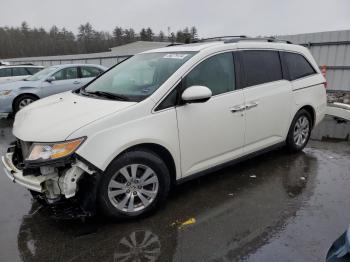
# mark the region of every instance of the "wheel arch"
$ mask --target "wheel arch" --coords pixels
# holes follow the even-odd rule
[[[41,98],[37,95],[32,93],[28,93],[29,92],[25,93],[22,93],[17,95],[13,100],[12,105],[12,109],[15,110],[15,104],[17,100],[26,95],[34,97],[38,99],[39,99]]]
[[[303,109],[310,113],[312,120],[311,118],[312,122],[312,126],[313,128],[316,120],[316,112],[314,108],[315,107],[313,107],[310,105],[305,105],[301,107],[297,110],[297,112],[296,113]]]
[[[168,168],[169,170],[171,182],[171,186],[172,186],[176,184],[176,175],[177,177],[176,166],[175,161],[173,156],[168,149],[163,146],[159,144],[153,143],[141,143],[129,147],[118,154],[114,159],[118,158],[121,155],[130,151],[139,150],[148,150],[153,152],[159,156],[164,162]]]

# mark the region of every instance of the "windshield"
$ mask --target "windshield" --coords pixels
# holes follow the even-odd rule
[[[47,77],[48,76],[53,72],[59,68],[56,67],[50,67],[46,68],[27,78],[24,80],[30,81],[34,81],[41,80]]]
[[[151,95],[154,92],[182,65],[193,56],[196,52],[173,52],[171,53],[148,53],[136,55],[118,65],[97,79],[85,88],[84,92],[93,93],[99,93],[104,92],[125,98],[124,100],[133,101],[140,101]]]

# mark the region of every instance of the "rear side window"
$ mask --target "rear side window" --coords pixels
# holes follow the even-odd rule
[[[281,80],[282,78],[282,72],[280,60],[279,55],[277,51],[253,50],[248,50],[239,52],[241,61],[245,76],[244,87],[252,86],[266,83]]]
[[[86,78],[95,77],[99,75],[99,74],[103,71],[95,67],[81,67],[81,74],[82,78]]]
[[[207,59],[201,63],[190,72],[184,79],[183,84],[183,88],[185,89],[191,86],[196,85],[206,86],[212,91],[212,95],[216,95],[227,92],[233,91],[235,88],[235,77],[234,70],[233,55],[231,52],[227,52],[213,56]]]
[[[287,67],[289,75],[289,80],[294,80],[307,76],[317,73],[314,69],[310,64],[305,58],[305,57],[299,54],[286,52],[281,52],[282,56],[283,56],[283,60]]]
[[[15,67],[13,68],[12,69],[12,75],[15,76],[19,76],[28,75],[28,73],[25,68],[21,67]]]
[[[2,68],[4,69],[0,69],[0,77],[10,77],[12,75],[11,70],[11,68]]]
[[[77,67],[68,67],[70,68],[65,68],[59,71],[53,75],[55,78],[55,80],[62,80],[77,79],[78,77],[78,72]]]
[[[32,75],[40,71],[41,70],[43,69],[41,68],[29,67],[27,68],[26,68],[30,75],[31,74]]]

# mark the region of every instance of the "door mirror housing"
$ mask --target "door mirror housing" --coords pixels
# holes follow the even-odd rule
[[[196,85],[195,86],[191,86],[186,89],[182,94],[182,100],[187,103],[202,103],[207,101],[211,98],[212,94],[212,92],[208,87]]]
[[[49,76],[45,81],[50,83],[54,81],[55,81],[55,77],[54,76]]]

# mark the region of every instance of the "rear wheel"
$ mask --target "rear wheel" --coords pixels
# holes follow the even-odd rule
[[[144,150],[132,151],[126,153],[114,160],[104,173],[99,186],[98,199],[98,208],[106,215],[115,218],[122,218],[139,217],[144,216],[153,212],[158,208],[160,204],[164,202],[168,194],[170,186],[170,178],[168,168],[162,159],[153,152]]]
[[[297,152],[302,150],[306,145],[310,137],[312,128],[312,121],[311,116],[309,112],[303,109],[299,111],[298,111],[293,120],[290,128],[288,134],[286,142],[287,146],[288,149],[292,152]]]
[[[27,94],[26,95],[22,95],[15,99],[14,104],[14,113],[16,113],[23,108],[28,105],[39,99],[36,96]]]

